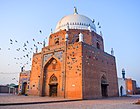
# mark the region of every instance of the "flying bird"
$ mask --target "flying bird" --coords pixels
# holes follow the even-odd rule
[[[41,29],[39,32],[42,34],[42,33]]]
[[[18,51],[20,51],[20,48],[17,48],[19,49],[15,49]]]
[[[29,59],[29,55],[27,54],[26,55]]]
[[[27,46],[26,45],[26,44],[25,42],[23,47]]]
[[[13,81],[15,78],[12,78]]]
[[[44,39],[43,44],[43,46],[44,48],[46,43]]]

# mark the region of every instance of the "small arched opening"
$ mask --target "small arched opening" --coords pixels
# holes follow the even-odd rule
[[[22,95],[28,94],[27,93],[27,82],[24,82],[22,86]]]
[[[55,45],[59,45],[59,38],[56,38],[55,41]]]
[[[57,78],[54,74],[50,77],[49,84],[49,96],[57,96],[57,87],[58,85]]]
[[[121,86],[120,89],[120,96],[123,96],[123,86]]]
[[[55,44],[58,45],[59,45],[59,41],[56,41]]]
[[[100,45],[97,41],[96,45],[98,49],[100,49]]]
[[[101,78],[101,89],[102,97],[107,97],[108,96],[108,92],[107,87],[109,84],[108,85],[107,80],[105,76],[103,75]]]

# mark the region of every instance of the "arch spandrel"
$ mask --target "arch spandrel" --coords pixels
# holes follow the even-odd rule
[[[55,58],[55,59],[60,61],[61,63],[63,60],[62,56],[63,58],[63,51],[59,51],[57,52],[46,54],[43,56],[43,65],[45,65],[51,58]]]
[[[44,69],[48,67],[49,65],[53,64],[53,61],[56,60],[56,64],[59,65],[56,67],[60,66],[59,67],[61,70],[61,65],[59,64],[61,64],[59,60],[59,59],[54,56],[50,57],[44,64],[43,67]]]

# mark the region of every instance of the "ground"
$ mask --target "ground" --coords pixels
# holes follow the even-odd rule
[[[125,97],[112,97],[108,98],[100,99],[89,100],[69,101],[71,99],[56,98],[44,97],[26,96],[7,95],[6,95],[0,95],[0,109],[140,109],[140,105],[133,104],[136,102],[140,99],[140,95]],[[6,104],[9,103],[22,103],[19,105],[10,105],[2,106],[2,104]],[[59,101],[61,102],[56,102],[50,103],[50,101]],[[30,103],[28,104],[21,104],[23,103]],[[36,103],[34,104],[29,104],[31,103]],[[38,102],[42,102],[41,104]],[[37,104],[38,103],[40,104]]]

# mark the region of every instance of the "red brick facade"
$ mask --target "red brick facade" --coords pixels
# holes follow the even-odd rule
[[[69,29],[67,32],[65,29],[50,35],[49,41],[49,45],[46,47],[42,48],[42,50],[40,53],[34,54],[32,63],[32,67],[30,76],[30,80],[29,95],[52,96],[56,96],[68,98],[85,99],[100,98],[103,96],[118,96],[118,88],[117,77],[115,57],[110,55],[110,54],[104,52],[104,46],[102,37],[94,32],[90,32],[87,30]],[[84,40],[83,42],[79,42],[79,33],[83,33]],[[68,35],[68,40],[66,44],[65,40],[65,36],[66,32]]]

